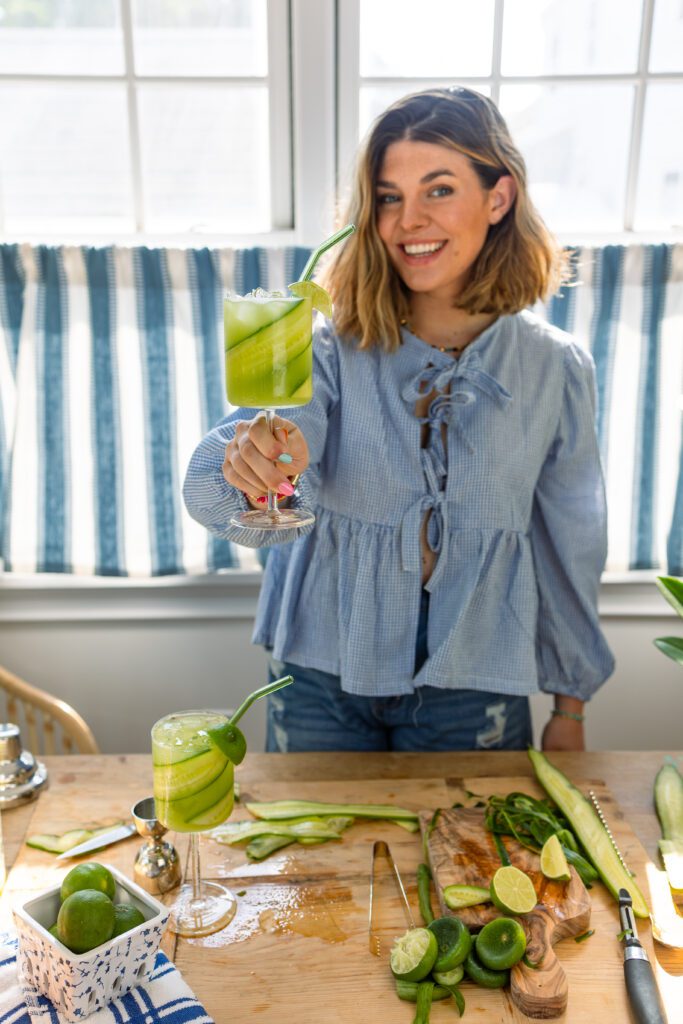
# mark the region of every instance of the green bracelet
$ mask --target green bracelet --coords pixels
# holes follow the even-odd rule
[[[561,717],[567,718],[580,723],[584,722],[585,716],[582,714],[554,708],[551,712],[551,715]]]

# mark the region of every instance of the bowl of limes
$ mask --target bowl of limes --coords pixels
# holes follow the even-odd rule
[[[24,981],[49,999],[66,1021],[80,1020],[140,984],[154,966],[156,954],[169,913],[166,907],[114,868],[88,861],[74,867],[59,885],[43,892],[13,911],[18,937],[18,966]]]

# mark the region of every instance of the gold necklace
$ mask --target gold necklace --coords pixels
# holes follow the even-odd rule
[[[431,345],[439,350],[441,353],[452,352],[461,352],[468,343],[467,342],[459,346],[447,346]],[[413,335],[415,333],[410,323],[405,317],[400,320],[400,325],[406,327]]]

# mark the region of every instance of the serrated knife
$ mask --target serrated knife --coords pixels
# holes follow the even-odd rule
[[[113,829],[95,836],[81,843],[58,855],[56,859],[59,860],[76,857],[108,846],[127,838],[136,832],[136,826],[133,824],[124,824]]]
[[[651,964],[646,951],[638,939],[635,917],[632,907],[632,897],[626,888],[620,888],[618,893],[621,930],[620,936],[624,942],[624,976],[630,1004],[635,1018],[638,1024],[667,1024],[667,1019]],[[595,794],[591,789],[589,794],[603,826],[622,865],[629,875],[632,875],[625,862]]]

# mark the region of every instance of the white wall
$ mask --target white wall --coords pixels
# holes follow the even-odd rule
[[[34,581],[0,581],[0,664],[74,705],[89,723],[105,752],[137,752],[149,749],[149,730],[155,719],[170,711],[196,706],[234,707],[245,693],[266,681],[265,653],[249,643],[259,578],[235,580],[226,575],[198,580],[157,581],[135,584],[123,580],[73,586],[62,578],[45,578],[37,588]],[[650,580],[641,577],[641,583],[603,583],[601,599],[603,626],[618,663],[616,673],[588,706],[587,743],[590,749],[680,749],[683,718],[683,668],[666,659],[652,644],[653,637],[681,633],[681,622],[672,614]],[[264,709],[256,706],[242,722],[251,750],[263,749]],[[536,741],[552,701],[540,695],[532,701]]]

